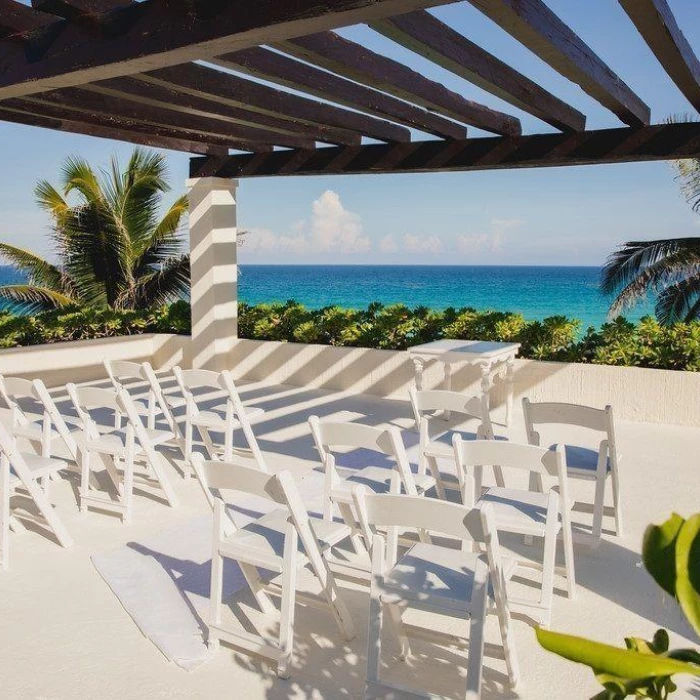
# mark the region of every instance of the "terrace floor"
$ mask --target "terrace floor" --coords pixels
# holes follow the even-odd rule
[[[255,700],[259,698],[361,698],[365,676],[367,593],[360,585],[340,580],[341,589],[355,619],[358,635],[350,642],[341,642],[330,616],[319,609],[297,614],[295,645],[297,652],[291,681],[280,681],[263,661],[246,657],[223,645],[218,655],[191,673],[170,663],[140,631],[93,566],[89,557],[182,525],[208,511],[197,481],[183,481],[173,468],[172,477],[182,505],[172,510],[154,499],[138,496],[133,525],[125,526],[115,517],[95,512],[79,516],[69,479],[53,484],[52,498],[77,543],[66,551],[33,530],[11,537],[11,569],[0,574],[0,680],[2,698],[215,698],[229,696]],[[672,510],[687,515],[698,510],[700,433],[694,428],[620,422],[618,429],[622,466],[625,537],[607,536],[595,550],[582,545],[576,547],[578,598],[569,602],[560,590],[555,598],[551,628],[622,645],[624,635],[650,637],[660,625],[672,631],[672,646],[688,646],[689,634],[672,600],[664,600],[640,564],[639,549],[645,524],[665,519]],[[247,384],[240,388],[245,402],[266,408],[266,418],[254,428],[272,469],[288,469],[300,478],[318,465],[306,419],[312,413],[376,424],[393,423],[407,429],[412,425],[408,403],[384,400],[374,397],[275,385]],[[483,697],[557,698],[588,698],[600,689],[590,671],[541,651],[527,622],[517,618],[515,626],[522,681],[516,692],[503,691],[504,662],[488,656]],[[385,646],[388,676],[454,698],[464,693],[465,651],[415,642],[416,658],[408,665],[392,658],[393,644],[388,638]],[[524,441],[523,417],[516,412],[512,429],[496,426],[499,433]],[[688,681],[678,697],[700,697],[700,686]],[[500,642],[494,618],[487,628],[487,642]],[[574,495],[585,497],[592,485],[574,482]],[[466,633],[467,624],[448,622],[449,631]],[[575,520],[591,521],[588,513],[575,513]]]

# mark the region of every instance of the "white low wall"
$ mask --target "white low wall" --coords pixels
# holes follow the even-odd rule
[[[596,406],[613,405],[619,419],[685,425],[700,425],[700,373],[523,360],[517,360],[515,370],[516,402],[526,395],[533,400],[545,400],[575,402]],[[405,400],[413,377],[413,366],[405,352],[297,344],[239,339],[235,344],[228,363],[237,379],[261,381],[377,395],[388,398]],[[10,376],[39,377],[51,388],[70,381],[81,382],[104,379],[103,358],[149,361],[157,368],[167,369],[176,364],[188,366],[190,362],[190,338],[183,336],[150,334],[137,336],[59,343],[0,351],[0,373]],[[453,373],[453,388],[462,391],[478,391],[478,371],[464,365]],[[436,362],[426,367],[424,377],[425,387],[438,387],[442,380],[442,369]],[[504,395],[503,387],[497,386],[492,393],[492,406],[502,406]]]

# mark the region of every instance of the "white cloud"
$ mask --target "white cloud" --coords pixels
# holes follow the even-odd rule
[[[338,194],[328,189],[318,199],[313,202],[310,222],[303,220],[296,222],[291,228],[289,233],[278,235],[268,229],[250,228],[243,244],[247,250],[258,252],[287,252],[293,254],[334,252],[349,253],[364,253],[371,250],[371,241],[364,233],[364,228],[360,216],[345,209]]]
[[[380,252],[385,253],[392,253],[398,251],[399,247],[393,235],[388,235],[379,240],[379,248]]]
[[[471,254],[482,252],[492,252],[496,253],[501,251],[507,234],[511,231],[524,225],[525,221],[518,219],[508,219],[492,218],[489,224],[489,230],[487,233],[467,234],[462,234],[456,237],[457,250],[462,253]]]
[[[419,236],[412,234],[405,234],[403,238],[403,249],[407,252],[413,254],[429,254],[436,255],[442,252],[444,247],[441,238],[435,234],[428,236]]]

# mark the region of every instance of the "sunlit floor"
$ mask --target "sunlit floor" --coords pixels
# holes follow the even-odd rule
[[[263,661],[241,655],[224,645],[214,658],[190,674],[167,661],[153,644],[145,638],[92,565],[90,556],[177,527],[208,511],[201,490],[194,480],[184,481],[174,467],[170,472],[182,505],[172,510],[153,498],[137,496],[133,525],[125,526],[115,517],[95,512],[79,516],[70,478],[53,484],[52,499],[77,543],[66,551],[37,530],[11,536],[11,569],[0,573],[0,697],[5,698],[335,698],[363,696],[368,592],[359,585],[339,581],[359,632],[352,642],[341,642],[329,614],[314,608],[297,615],[295,634],[296,655],[291,681],[281,681]],[[639,563],[640,540],[646,523],[663,520],[672,510],[686,515],[700,509],[698,460],[700,435],[696,429],[620,422],[617,432],[621,451],[625,536],[617,539],[608,532],[599,547],[576,546],[578,598],[570,602],[560,589],[555,597],[552,628],[621,645],[626,635],[650,637],[660,625],[669,629],[675,646],[688,646],[688,632],[672,601],[665,600]],[[292,387],[249,384],[242,387],[244,401],[265,408],[265,418],[254,427],[272,469],[290,469],[299,478],[319,465],[305,420],[313,413],[375,424],[392,422],[406,429],[411,427],[409,403]],[[537,646],[532,628],[524,619],[516,619],[515,626],[522,681],[514,693],[504,689],[504,662],[488,656],[482,697],[561,698],[588,698],[599,690],[591,671],[547,654]],[[407,665],[397,660],[394,642],[387,637],[384,656],[386,676],[452,698],[464,695],[466,649],[440,648],[421,640],[414,644],[415,657]],[[419,622],[466,635],[467,623],[427,617]],[[519,440],[525,438],[521,415],[517,412],[511,429],[498,426],[498,432]],[[574,496],[590,501],[591,484],[574,484]],[[499,643],[497,624],[490,619],[486,643]],[[677,697],[700,697],[700,685],[689,685]],[[584,528],[591,514],[576,512]]]

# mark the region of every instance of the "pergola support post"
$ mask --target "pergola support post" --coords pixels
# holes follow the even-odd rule
[[[188,180],[190,207],[191,304],[192,312],[191,367],[220,371],[229,367],[229,358],[237,337],[237,276],[237,213],[236,194],[238,181],[233,179],[207,177]]]

